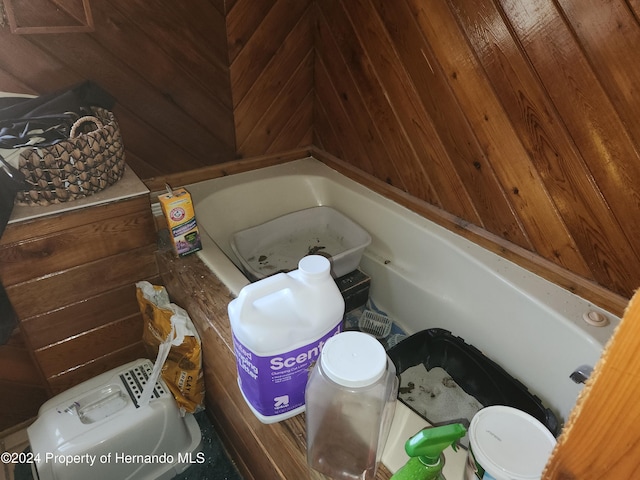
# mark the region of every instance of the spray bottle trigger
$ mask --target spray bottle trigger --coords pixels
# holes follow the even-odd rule
[[[405,445],[405,451],[411,457],[418,457],[426,464],[433,464],[438,461],[440,455],[446,448],[450,446],[456,450],[457,446],[457,441],[466,434],[466,428],[460,423],[428,428],[424,429],[407,441]]]

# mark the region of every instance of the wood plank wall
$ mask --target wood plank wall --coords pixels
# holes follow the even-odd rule
[[[3,0],[4,10],[0,15],[0,91],[41,94],[68,87],[87,79],[95,81],[117,98],[117,104],[114,110],[120,124],[127,152],[127,162],[141,178],[193,169],[233,159],[235,155],[235,134],[229,77],[224,5],[222,0],[191,0],[185,3],[162,0],[97,0],[89,2],[90,26],[82,31],[74,30],[79,13],[71,11],[67,16],[60,15],[74,3],[54,0],[37,0],[26,2]]]
[[[640,97],[636,86],[640,83],[640,3],[635,1],[557,0],[398,0],[391,3],[380,0],[325,0],[316,3],[315,119],[315,144],[361,169],[413,195],[628,298],[640,284],[640,153]]]
[[[311,145],[313,138],[312,122],[313,106],[313,68],[314,54],[312,21],[315,13],[311,0],[238,0],[228,5],[227,28],[232,96],[238,157],[249,157],[285,151],[293,148]]]
[[[459,224],[476,226],[503,241],[499,248],[519,247],[626,298],[640,285],[639,203],[640,145],[639,99],[635,87],[640,81],[639,23],[640,3],[635,0],[539,0],[396,0],[393,4],[379,0],[195,0],[186,4],[157,0],[91,0],[89,23],[81,12],[70,11],[68,21],[44,6],[62,6],[58,0],[2,0],[5,10],[0,27],[0,90],[43,93],[91,78],[118,97],[116,112],[121,124],[129,163],[143,179],[185,172],[243,157],[271,154],[313,144],[384,181],[459,218]],[[17,32],[9,18],[23,25]]]

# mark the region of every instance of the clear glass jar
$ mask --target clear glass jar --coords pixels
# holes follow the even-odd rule
[[[373,479],[386,442],[394,412],[398,388],[398,380],[395,367],[382,346],[375,338],[362,332],[348,331],[339,334],[329,339],[324,346],[319,360],[312,370],[305,392],[307,440],[307,459],[310,467],[334,479]]]

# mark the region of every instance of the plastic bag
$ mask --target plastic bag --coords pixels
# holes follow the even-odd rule
[[[173,394],[182,412],[194,413],[203,409],[204,393],[204,380],[202,368],[202,350],[199,336],[187,312],[180,307],[170,302],[165,288],[161,286],[156,286],[144,281],[136,283],[137,290],[136,294],[144,322],[143,342],[147,351],[150,355],[158,355],[157,362],[162,362],[162,346],[171,343],[168,355],[162,366],[161,374],[163,379]]]

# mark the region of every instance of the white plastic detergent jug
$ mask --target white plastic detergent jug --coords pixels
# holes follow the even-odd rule
[[[323,256],[311,255],[301,259],[297,270],[287,273],[279,273],[244,287],[228,307],[238,371],[238,383],[246,401],[257,418],[264,423],[278,422],[303,412],[305,408],[305,390],[310,368],[318,358],[325,342],[331,337],[341,332],[344,313],[344,300],[330,273],[330,261]]]

